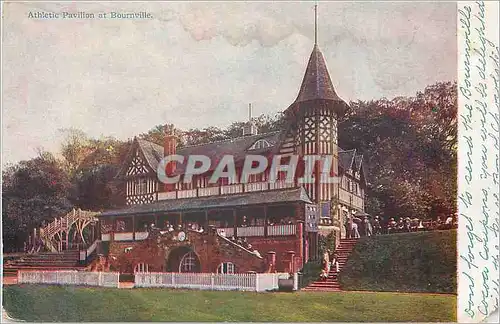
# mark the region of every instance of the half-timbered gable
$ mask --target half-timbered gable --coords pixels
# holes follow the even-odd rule
[[[362,156],[356,154],[356,149],[344,151],[339,151],[339,174],[340,178],[339,201],[342,205],[351,210],[354,209],[364,211],[364,195],[366,186],[362,163]]]
[[[134,139],[130,152],[117,176],[125,181],[126,204],[129,205],[151,203],[157,200],[157,193],[159,190],[158,181],[156,173],[157,160],[162,158],[163,153],[159,153],[160,146],[143,140]]]

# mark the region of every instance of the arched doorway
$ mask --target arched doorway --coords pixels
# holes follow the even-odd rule
[[[201,271],[201,265],[198,257],[192,249],[188,247],[180,247],[171,251],[168,256],[166,263],[166,268],[168,272],[194,273]]]

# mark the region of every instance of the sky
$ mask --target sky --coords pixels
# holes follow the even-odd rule
[[[247,120],[248,104],[252,102],[254,115],[274,114],[287,108],[296,98],[314,41],[314,2],[288,2],[284,3],[240,2],[55,3],[26,3],[3,3],[2,54],[2,166],[34,157],[40,149],[57,152],[62,140],[61,129],[76,128],[95,138],[110,136],[125,140],[148,130],[159,124],[172,123],[183,129],[211,126],[225,127],[233,122]],[[437,81],[456,81],[456,4],[449,2],[320,2],[318,12],[318,44],[324,55],[336,92],[346,101],[411,96]],[[28,17],[30,13],[82,12],[95,15],[96,19],[36,19]],[[98,13],[128,13],[146,12],[152,14],[150,19],[98,19]]]

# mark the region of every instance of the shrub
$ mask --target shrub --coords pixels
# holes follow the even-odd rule
[[[457,293],[457,280],[456,276],[457,266],[457,249],[456,242],[457,234],[456,230],[439,231],[383,235],[370,238],[361,238],[356,245],[339,277],[340,282],[345,290],[397,291],[409,292]]]

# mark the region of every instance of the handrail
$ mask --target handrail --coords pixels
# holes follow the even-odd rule
[[[52,238],[60,231],[69,229],[73,224],[79,220],[96,220],[95,216],[100,213],[96,212],[84,211],[80,209],[74,209],[68,213],[64,216],[55,219],[44,227],[40,229],[40,237],[44,243],[51,251],[56,252],[57,248],[53,245]]]
[[[80,261],[86,261],[89,256],[95,251],[98,245],[101,241],[98,239],[96,239],[93,244],[88,247],[87,249],[81,250],[80,251]]]

